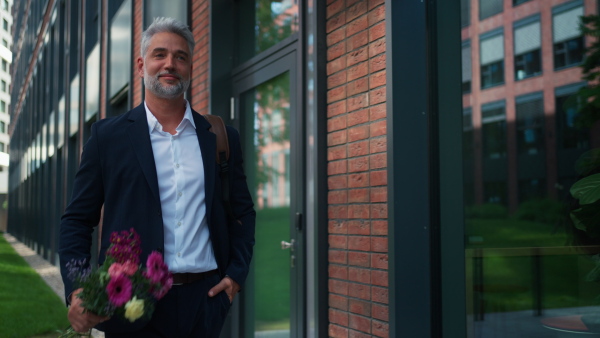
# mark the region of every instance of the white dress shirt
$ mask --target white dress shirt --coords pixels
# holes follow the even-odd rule
[[[162,213],[164,232],[164,258],[171,272],[202,272],[216,269],[217,265],[210,240],[206,216],[205,187],[203,161],[190,106],[186,100],[186,109],[183,119],[178,126],[174,135],[164,131],[162,126],[144,102],[157,174]]]

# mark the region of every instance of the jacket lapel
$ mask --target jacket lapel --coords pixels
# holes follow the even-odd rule
[[[212,204],[214,195],[216,168],[216,135],[209,131],[211,126],[208,121],[195,111],[192,111],[198,139],[200,146],[203,163],[205,178],[204,176],[206,204],[207,217],[210,221],[210,212],[212,209]]]
[[[150,137],[148,129],[148,124],[143,103],[132,110],[129,117],[130,125],[128,126],[127,133],[141,168],[153,194],[160,207],[160,199],[156,169]]]

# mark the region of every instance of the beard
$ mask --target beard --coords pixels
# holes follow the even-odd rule
[[[177,97],[183,94],[188,88],[190,83],[190,79],[184,79],[180,74],[173,72],[166,71],[160,72],[153,76],[149,75],[147,71],[144,66],[144,86],[154,94],[159,97],[168,99],[172,99]],[[177,83],[170,85],[163,85],[159,80],[159,76],[164,74],[168,74],[173,75],[178,78],[179,81]]]

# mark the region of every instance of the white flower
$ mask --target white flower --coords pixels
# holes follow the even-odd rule
[[[125,315],[124,313],[125,318],[129,320],[131,322],[133,322],[141,317],[144,313],[144,300],[142,299],[138,299],[134,296],[132,299],[125,304]]]

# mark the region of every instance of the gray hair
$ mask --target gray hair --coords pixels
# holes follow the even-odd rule
[[[141,46],[140,50],[142,58],[144,57],[149,46],[151,38],[158,33],[164,33],[164,32],[176,34],[184,38],[187,42],[191,54],[193,52],[195,45],[193,34],[186,25],[175,19],[163,17],[156,17],[150,26],[142,33]]]

